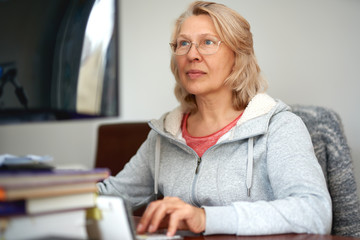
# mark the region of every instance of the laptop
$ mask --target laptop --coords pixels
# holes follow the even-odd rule
[[[135,226],[133,217],[131,213],[124,200],[120,197],[116,196],[101,195],[97,197],[97,212],[90,213],[91,217],[88,217],[87,230],[90,239],[94,239],[111,240],[115,239],[130,240],[164,240],[183,239],[183,235],[178,234],[172,237],[166,236],[166,232],[161,230],[155,233],[148,233],[140,235],[136,234]],[[191,235],[192,235],[189,231],[185,231]]]

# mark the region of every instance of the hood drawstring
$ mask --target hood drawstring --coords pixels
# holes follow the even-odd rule
[[[160,142],[161,138],[160,135],[157,135],[156,141],[155,152],[155,169],[154,186],[154,190],[155,200],[157,200],[158,196],[158,182],[159,178],[160,156]]]
[[[247,169],[246,180],[247,194],[249,198],[250,196],[250,191],[252,186],[253,168],[253,139],[254,141],[253,137],[252,137],[248,139],[248,154]]]

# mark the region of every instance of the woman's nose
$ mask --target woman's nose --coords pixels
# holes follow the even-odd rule
[[[187,54],[187,56],[191,61],[194,60],[198,60],[202,59],[202,57],[198,50],[196,43],[191,43],[190,49],[189,50]]]

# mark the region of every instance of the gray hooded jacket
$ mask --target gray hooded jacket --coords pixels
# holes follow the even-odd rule
[[[152,129],[146,140],[122,171],[98,184],[99,193],[121,195],[135,208],[154,200],[154,194],[160,192],[165,196],[175,196],[192,205],[204,208],[206,213],[206,229],[204,234],[226,234],[249,235],[279,234],[293,232],[326,234],[330,233],[332,221],[331,200],[321,168],[316,158],[308,131],[301,119],[292,113],[287,105],[264,94],[258,94],[250,102],[235,127],[224,135],[199,158],[195,151],[186,145],[181,132],[181,122],[183,114],[179,107],[158,120],[153,120],[149,123]]]

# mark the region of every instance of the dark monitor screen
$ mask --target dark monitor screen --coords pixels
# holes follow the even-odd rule
[[[0,0],[0,124],[35,121],[62,120],[104,117],[113,117],[119,115],[118,72],[118,9],[116,0]]]

